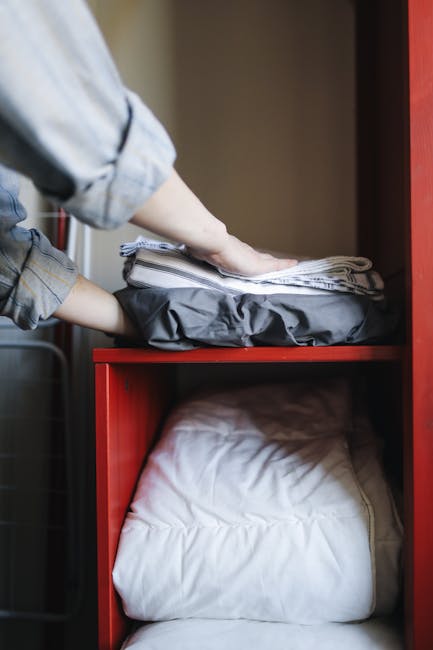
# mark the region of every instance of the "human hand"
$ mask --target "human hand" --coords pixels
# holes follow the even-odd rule
[[[135,214],[131,222],[135,224],[169,239],[185,244],[190,255],[217,267],[224,271],[245,276],[254,276],[286,269],[296,264],[297,260],[287,259],[279,259],[267,253],[261,253],[228,233],[225,224],[213,216],[186,185],[174,170],[169,178]]]
[[[206,253],[188,246],[187,250],[190,255],[219,268],[224,271],[245,276],[253,276],[283,270],[291,267],[297,264],[297,260],[291,259],[279,259],[270,254],[260,252],[250,246],[244,242],[231,235],[227,235],[225,246],[220,251],[211,253]]]

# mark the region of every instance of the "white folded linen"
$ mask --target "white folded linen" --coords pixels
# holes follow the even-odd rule
[[[360,620],[369,616],[375,610],[375,507],[355,476],[345,435],[351,425],[351,404],[348,388],[343,382],[313,382],[232,390],[188,401],[174,411],[141,476],[133,502],[122,531],[113,577],[128,616],[141,620],[158,620],[193,617],[230,619],[234,618],[301,623]],[[401,530],[389,525],[391,543],[388,548],[394,573],[382,587],[380,611],[389,611],[395,604]],[[377,467],[370,463],[378,482]]]
[[[121,255],[128,257],[124,270],[124,276],[129,285],[139,287],[150,286],[164,288],[205,288],[237,294],[242,293],[261,294],[295,294],[318,295],[333,292],[340,292],[368,296],[373,299],[382,299],[384,286],[381,276],[372,269],[372,261],[363,257],[337,256],[320,259],[299,261],[297,265],[285,270],[249,277],[231,273],[195,259],[188,255],[184,245],[176,245],[149,239],[139,236],[136,241],[122,244],[120,248]]]
[[[198,620],[194,619],[170,621],[143,626],[128,638],[122,647],[122,650],[283,650],[352,650],[403,650],[404,646],[401,632],[391,620],[375,618],[361,623],[332,623],[312,626],[239,620],[233,621]]]

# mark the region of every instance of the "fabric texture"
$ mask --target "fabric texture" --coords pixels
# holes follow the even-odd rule
[[[174,147],[164,128],[138,97],[123,87],[117,71],[97,26],[86,4],[81,0],[34,0],[27,2],[3,0],[0,5],[0,162],[30,177],[43,194],[85,223],[102,228],[113,228],[127,221],[170,175],[175,157]],[[17,200],[17,186],[10,170],[3,166],[0,170],[0,314],[12,318],[22,329],[35,328],[39,320],[48,318],[65,299],[77,276],[76,266],[60,251],[56,250],[42,234],[35,230],[26,231],[16,225],[27,216]]]
[[[214,393],[185,402],[173,412],[158,443],[144,469],[122,531],[113,576],[128,616],[141,620],[162,620],[182,618],[246,619],[308,624],[352,621],[367,618],[376,608],[376,587],[380,595],[380,611],[391,612],[397,596],[401,531],[394,519],[394,510],[388,511],[387,548],[381,553],[391,555],[387,567],[393,567],[393,575],[380,574],[384,584],[376,585],[375,520],[383,514],[372,490],[363,490],[354,471],[345,434],[351,428],[351,407],[347,385],[339,381],[262,386]],[[378,467],[370,464],[376,482],[383,483]]]
[[[369,259],[361,257],[337,256],[320,259],[302,260],[293,267],[275,272],[248,277],[226,271],[197,260],[187,255],[185,246],[139,237],[135,242],[126,243],[121,246],[121,254],[128,257],[124,270],[124,277],[129,285],[139,287],[150,286],[164,288],[211,288],[217,291],[239,294],[243,293],[264,295],[301,293],[310,295],[323,294],[330,292],[363,295],[379,300],[383,298],[384,285],[381,277],[372,267],[372,263]]]
[[[223,621],[190,619],[156,623],[141,627],[125,641],[122,650],[167,650],[171,647],[180,650],[254,650],[349,650],[404,650],[403,633],[395,621],[386,619],[372,619],[362,623],[342,624],[334,623],[312,626],[239,620]]]
[[[172,350],[186,350],[204,346],[246,347],[257,346],[319,346],[343,344],[377,343],[395,334],[401,325],[401,308],[385,300],[375,302],[364,296],[345,294],[310,295],[264,294],[234,294],[200,288],[163,289],[155,287],[143,288],[125,287],[114,294],[138,330],[140,343],[156,348]]]
[[[263,345],[277,346],[354,344],[379,341],[395,332],[400,322],[400,309],[384,299],[382,278],[373,270],[369,259],[356,257],[337,257],[303,261],[290,269],[249,278],[226,273],[206,263],[193,259],[186,254],[184,246],[140,237],[135,241],[121,245],[121,254],[125,256],[124,277],[128,286],[115,294],[119,301],[134,323],[144,344],[164,349],[188,349],[205,345],[236,347]]]
[[[17,174],[0,165],[0,314],[10,318],[22,329],[32,329],[36,327],[40,319],[47,319],[65,299],[76,280],[78,273],[75,263],[62,252],[54,248],[43,234],[35,229],[27,230],[18,226],[26,217],[26,211],[19,201],[18,196],[19,184]]]
[[[136,96],[125,89],[99,30],[86,4],[81,0],[70,0],[66,3],[55,0],[34,0],[30,2],[3,0],[0,4],[0,161],[30,177],[46,196],[61,204],[79,219],[93,226],[110,228],[126,222],[170,174],[175,154],[170,138],[151,112]],[[19,47],[16,37],[20,33]]]
[[[362,490],[374,507],[375,545],[376,597],[375,613],[380,615],[389,613],[393,611],[402,589],[402,560],[403,528],[390,487],[384,476],[381,460],[382,447],[381,442],[374,434],[364,409],[357,407],[354,412],[353,425],[348,432],[349,447],[353,466]]]

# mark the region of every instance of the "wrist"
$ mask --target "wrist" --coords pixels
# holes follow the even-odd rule
[[[89,328],[98,330],[106,333],[132,337],[137,336],[136,330],[114,295],[105,290],[79,275],[68,296],[53,315],[62,320]]]
[[[172,175],[136,213],[131,221],[135,224],[172,240],[176,241],[204,254],[212,254],[224,249],[228,242],[228,234],[225,224],[215,217],[201,202],[174,170]]]
[[[194,256],[198,256],[202,255],[208,257],[217,256],[223,253],[230,244],[231,236],[228,232],[225,224],[215,219],[217,223],[210,225],[210,227],[196,233],[190,239],[190,243],[183,242],[181,243],[186,243],[188,249]]]

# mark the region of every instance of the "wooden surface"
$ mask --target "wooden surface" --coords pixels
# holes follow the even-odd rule
[[[161,369],[148,366],[113,367],[106,364],[96,364],[96,459],[98,587],[98,650],[118,650],[127,633],[128,621],[124,616],[112,583],[112,570],[122,524],[128,507],[145,457],[157,432],[160,421],[166,411],[171,392],[170,383]]]
[[[406,648],[413,650],[431,650],[433,646],[433,618],[432,613],[433,591],[433,514],[432,509],[433,487],[433,322],[432,311],[433,289],[433,2],[429,0],[408,0],[409,64],[410,152],[411,267],[412,408],[408,417],[412,432],[412,446],[407,446],[408,468],[406,479],[406,517],[408,534],[406,564],[410,569],[406,593],[407,623],[407,637]]]
[[[217,349],[209,348],[184,352],[165,352],[156,350],[111,348],[95,350],[94,359],[97,363],[97,399],[99,451],[98,460],[110,464],[114,457],[114,449],[108,454],[104,437],[114,431],[109,422],[113,412],[117,414],[114,420],[118,424],[125,415],[125,405],[117,407],[110,396],[119,391],[121,374],[116,374],[115,367],[121,373],[129,366],[128,372],[135,366],[139,374],[146,365],[151,372],[157,364],[194,363],[315,363],[387,361],[404,363],[406,400],[405,473],[405,510],[406,544],[405,556],[406,630],[405,650],[433,650],[433,619],[432,614],[433,590],[433,517],[432,508],[433,486],[433,320],[431,310],[433,293],[433,0],[403,0],[401,6],[408,9],[408,52],[409,78],[407,92],[410,114],[406,122],[410,158],[406,161],[406,178],[408,201],[407,211],[411,215],[407,257],[409,329],[407,349],[397,346],[352,346],[309,348],[277,348]],[[103,538],[99,543],[106,557],[100,584],[103,593],[110,593],[109,563],[112,559],[116,532],[110,530],[110,546],[105,548]],[[112,592],[110,608],[118,618],[110,634],[119,633],[122,624]],[[98,526],[109,520],[108,503],[99,505]],[[103,470],[99,482],[101,493],[107,488]],[[115,645],[101,645],[99,650],[114,650]],[[406,53],[396,51],[396,62]],[[117,389],[109,388],[114,376]],[[140,409],[138,395],[133,404]],[[121,526],[116,519],[115,527]],[[104,607],[109,608],[105,598]]]
[[[397,361],[402,359],[405,350],[400,346],[331,346],[327,347],[258,347],[246,348],[202,348],[194,350],[178,352],[136,348],[102,348],[94,350],[93,358],[96,363],[103,362],[115,364],[170,363],[298,363],[342,362]]]

